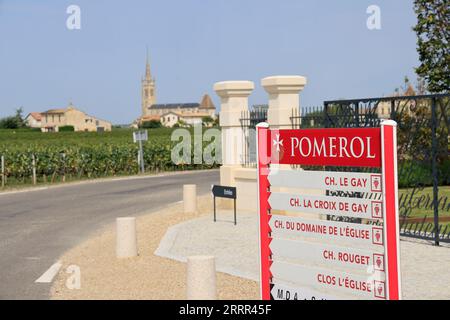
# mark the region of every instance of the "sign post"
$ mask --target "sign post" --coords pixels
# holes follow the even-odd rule
[[[148,139],[148,134],[147,130],[143,130],[139,131],[133,132],[133,139],[134,143],[138,142],[139,144],[139,151],[138,158],[140,166],[141,172],[142,174],[145,173],[144,160],[143,152],[143,148],[142,141],[147,141]]]
[[[329,129],[271,130],[265,122],[257,126],[257,151],[258,195],[261,296],[263,300],[278,299],[383,299],[396,300],[401,299],[401,287],[399,253],[399,236],[397,167],[396,122],[390,120],[382,122],[381,128],[349,128]],[[359,167],[371,172],[318,171],[284,169],[291,164],[310,166]],[[328,191],[349,191],[353,197],[331,196]],[[353,219],[358,222],[344,222],[332,217]]]
[[[6,178],[5,173],[5,159],[3,154],[1,157],[1,172],[2,180],[1,184],[2,188],[5,187],[5,182]]]
[[[237,225],[236,206],[237,192],[236,187],[222,186],[218,185],[214,185],[212,186],[212,190],[214,209],[214,222],[216,222],[216,197],[232,199],[234,200],[234,225]]]

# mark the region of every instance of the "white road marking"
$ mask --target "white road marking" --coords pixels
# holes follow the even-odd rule
[[[62,266],[62,263],[58,261],[54,264],[45,272],[34,282],[37,283],[50,283],[52,282],[54,277],[58,274],[59,271]]]

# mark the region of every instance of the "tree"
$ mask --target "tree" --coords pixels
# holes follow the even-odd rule
[[[9,117],[7,117],[0,119],[0,128],[3,129],[18,129],[17,119],[15,117],[11,116]]]
[[[59,132],[74,132],[75,130],[74,126],[70,125],[65,125],[67,126],[60,126],[58,129]]]
[[[220,125],[220,118],[219,114],[217,114],[214,120],[213,125],[215,127],[221,126]]]
[[[214,119],[210,116],[206,116],[202,117],[202,122],[203,126],[207,126],[205,127],[212,125],[214,123]]]
[[[149,121],[144,121],[140,126],[140,128],[148,129],[161,128],[162,126],[161,122],[158,120],[151,120]]]
[[[189,127],[189,125],[184,121],[180,119],[177,121],[178,122],[174,124],[173,128],[178,128]]]
[[[5,129],[14,129],[25,128],[26,124],[23,118],[23,108],[21,107],[15,110],[15,114],[16,115],[7,117],[0,119],[0,128]]]
[[[23,117],[23,109],[22,107],[15,109],[15,115],[14,117],[18,128],[22,128],[26,127],[26,124]]]
[[[450,15],[450,7],[447,0],[414,0],[414,9],[417,16],[417,24],[413,29],[417,35],[417,49],[421,65],[416,69],[416,73],[425,80],[429,92],[433,93],[448,92],[450,88]]]

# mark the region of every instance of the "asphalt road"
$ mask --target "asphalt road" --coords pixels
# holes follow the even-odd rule
[[[126,216],[135,216],[141,213],[160,209],[172,203],[182,200],[182,184],[196,183],[198,195],[203,194],[210,190],[211,184],[219,182],[219,171],[192,172],[123,180],[70,185],[42,190],[9,194],[0,194],[0,299],[48,299],[51,283],[34,283],[65,251],[80,243],[101,226],[114,222],[115,217]]]

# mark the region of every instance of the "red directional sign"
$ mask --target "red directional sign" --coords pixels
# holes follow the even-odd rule
[[[330,214],[350,217],[374,219],[382,218],[382,202],[367,199],[340,197],[318,196],[302,195],[286,193],[278,193],[272,192],[269,198],[269,203],[272,209],[284,210],[307,213]]]
[[[380,132],[379,128],[354,128],[350,129],[314,129],[292,130],[270,130],[270,138],[267,142],[271,151],[271,163],[288,164],[316,165],[339,166],[366,167],[381,167],[381,153]]]
[[[262,299],[289,299],[294,296],[344,299],[348,298],[365,299],[387,299],[396,300],[401,298],[399,251],[399,236],[396,137],[396,122],[387,120],[378,128],[271,130],[266,123],[257,126],[258,204],[260,236],[261,293]],[[372,172],[314,171],[287,168],[288,164],[341,167],[369,167]],[[350,224],[343,219],[353,219]]]
[[[279,169],[270,173],[268,177],[271,186],[279,187],[302,188],[324,190],[334,190],[345,191],[362,192],[381,193],[381,174],[372,173],[349,172],[297,170],[295,171],[291,170]]]

